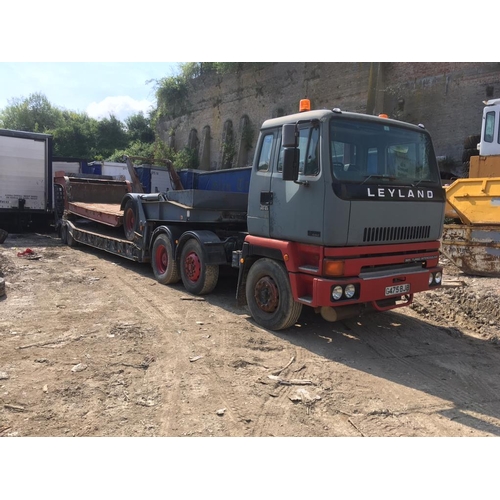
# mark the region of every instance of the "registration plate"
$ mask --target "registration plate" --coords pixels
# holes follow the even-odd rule
[[[401,294],[408,293],[410,290],[410,284],[401,284],[403,285],[398,285],[387,287],[385,289],[385,296],[399,295]]]

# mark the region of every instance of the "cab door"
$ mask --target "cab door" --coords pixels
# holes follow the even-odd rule
[[[322,244],[323,240],[324,203],[325,193],[321,157],[320,124],[308,124],[300,127],[298,140],[299,154],[299,176],[297,182],[282,180],[282,167],[283,149],[281,145],[281,129],[278,134],[276,161],[273,166],[271,182],[272,200],[269,213],[270,238],[314,244]]]
[[[270,129],[261,132],[258,143],[250,182],[247,220],[248,230],[251,235],[269,237],[270,233],[270,208],[273,203],[273,194],[271,188],[272,166],[276,161],[276,153],[278,138],[278,129]]]

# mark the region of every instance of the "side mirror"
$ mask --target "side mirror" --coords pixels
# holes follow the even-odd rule
[[[282,179],[285,181],[297,181],[299,172],[299,149],[296,147],[284,147]]]
[[[297,128],[295,124],[285,124],[282,128],[282,146],[285,148],[292,148],[297,147]]]

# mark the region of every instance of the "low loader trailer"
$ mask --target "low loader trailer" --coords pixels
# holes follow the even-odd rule
[[[442,269],[438,264],[445,203],[445,196],[430,136],[425,128],[379,116],[350,113],[337,109],[311,111],[309,100],[303,100],[300,113],[268,120],[261,127],[252,167],[212,172],[219,177],[214,186],[248,186],[244,192],[203,189],[184,189],[181,182],[176,182],[176,188],[162,193],[148,194],[133,192],[130,182],[76,178],[63,175],[55,178],[56,197],[59,201],[61,239],[69,245],[88,245],[139,262],[150,263],[157,281],[166,285],[182,282],[187,291],[197,296],[214,291],[222,265],[237,268],[238,274],[235,295],[239,305],[246,305],[257,324],[271,330],[283,330],[296,323],[304,307],[311,307],[330,322],[360,314],[366,310],[386,311],[411,304],[414,294],[439,287],[442,280]],[[221,176],[238,176],[240,182],[220,182]],[[207,177],[212,173],[206,171],[203,186],[210,186]]]

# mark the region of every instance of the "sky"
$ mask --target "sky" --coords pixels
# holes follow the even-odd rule
[[[4,109],[10,99],[26,97],[35,92],[43,93],[53,106],[85,113],[98,119],[114,114],[120,121],[139,111],[146,112],[155,102],[154,81],[179,73],[179,63],[161,61],[259,61],[263,62],[418,61],[480,61],[496,60],[493,43],[488,54],[482,45],[480,53],[465,33],[470,31],[470,17],[431,0],[421,0],[418,9],[404,6],[396,0],[382,0],[364,4],[361,10],[357,2],[324,4],[320,13],[314,5],[295,2],[256,0],[237,9],[225,0],[198,3],[184,2],[163,5],[151,0],[144,0],[132,9],[114,2],[87,0],[84,7],[72,12],[64,0],[46,0],[42,3],[31,0],[20,2],[3,2],[0,59],[0,110]],[[496,8],[492,0],[483,0],[482,11]]]
[[[285,62],[386,61],[457,61],[496,60],[496,53],[477,52],[466,33],[470,31],[470,18],[464,15],[461,20],[456,12],[428,0],[422,0],[419,9],[405,10],[400,2],[393,0],[365,3],[361,11],[357,2],[324,5],[319,13],[309,4],[255,0],[238,11],[232,4],[221,0],[213,0],[209,3],[181,3],[163,5],[151,0],[144,0],[132,9],[112,2],[89,0],[76,12],[68,11],[68,4],[61,0],[46,0],[42,3],[31,0],[8,2],[2,6],[2,19],[0,61],[0,111],[7,106],[10,99],[26,97],[35,92],[43,93],[52,105],[73,111],[86,112],[89,116],[99,119],[113,114],[122,121],[141,110],[145,112],[155,103],[154,80],[175,75],[179,70],[179,63],[161,61],[281,61]],[[485,12],[494,5],[491,0],[483,0]]]
[[[44,94],[52,105],[62,109],[86,113],[91,117],[98,119],[107,118],[112,114],[123,121],[129,116],[142,111],[146,114],[155,103],[155,81],[177,74],[179,70],[179,63],[157,62],[0,62],[0,110],[8,106],[12,99],[25,97],[38,92]]]

